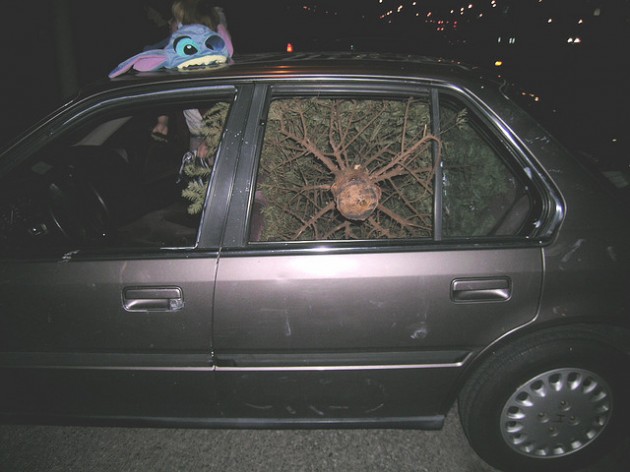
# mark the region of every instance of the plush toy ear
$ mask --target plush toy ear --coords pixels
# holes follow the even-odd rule
[[[136,55],[124,61],[108,74],[109,78],[114,78],[124,73],[133,68],[134,69],[141,72],[155,70],[161,67],[167,61],[167,55],[164,50],[149,50]]]
[[[223,24],[219,24],[217,28],[217,32],[222,39],[224,40],[226,48],[227,48],[228,58],[232,56],[233,56],[234,50],[230,35],[226,28]]]

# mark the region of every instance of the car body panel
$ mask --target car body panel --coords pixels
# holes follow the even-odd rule
[[[216,402],[207,401],[216,394],[212,369],[211,343],[212,339],[212,301],[217,254],[202,258],[178,258],[151,260],[93,261],[73,261],[70,256],[61,261],[31,263],[25,271],[22,264],[2,264],[3,278],[11,281],[3,285],[3,293],[13,293],[2,302],[0,370],[5,385],[12,385],[1,394],[2,410],[24,415],[58,415],[125,416],[135,411],[134,416],[190,416],[194,410],[191,405],[203,405],[208,414],[217,414]]]
[[[215,304],[215,351],[219,354],[226,352],[277,352],[383,351],[435,349],[445,346],[479,346],[536,317],[542,272],[540,248],[467,251],[432,251],[373,254],[324,254],[257,256],[254,250],[252,255],[222,257],[219,266]],[[490,293],[468,301],[456,301],[453,286],[455,280],[488,281],[493,288],[506,285],[509,293],[503,299]]]
[[[94,261],[72,261],[72,255],[61,261],[31,263],[25,269],[24,264],[2,264],[3,278],[11,281],[4,284],[3,291],[14,296],[3,298],[0,308],[6,315],[2,317],[1,342],[5,351],[94,352],[209,352],[211,348],[212,302],[216,256],[196,259],[180,258],[148,260]],[[168,288],[179,289],[180,294],[169,293]]]

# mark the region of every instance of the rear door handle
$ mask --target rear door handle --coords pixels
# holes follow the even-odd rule
[[[133,312],[145,312],[149,311],[168,312],[180,311],[184,307],[183,290],[179,287],[128,287],[123,290],[123,305],[126,311]]]
[[[463,303],[472,302],[506,301],[510,299],[512,292],[512,285],[509,277],[499,277],[497,278],[470,278],[454,279],[451,284],[451,299],[455,302]]]

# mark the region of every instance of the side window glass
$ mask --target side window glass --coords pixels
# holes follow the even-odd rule
[[[431,238],[433,229],[433,191],[434,169],[432,147],[436,140],[430,133],[430,107],[426,97],[379,98],[375,97],[329,98],[277,98],[271,102],[256,183],[254,209],[250,223],[250,241],[288,241]]]
[[[14,170],[2,183],[0,206],[0,253],[15,256],[49,255],[81,249],[191,247],[196,243],[201,211],[204,205],[207,188],[227,116],[230,100],[216,100],[195,108],[188,106],[146,109],[97,120],[60,138]]]
[[[508,159],[504,159],[507,150],[485,131],[484,127],[466,107],[442,96],[440,103],[443,174],[443,236],[448,238],[516,235],[528,220],[533,207],[530,192],[524,184],[520,174],[507,165]]]

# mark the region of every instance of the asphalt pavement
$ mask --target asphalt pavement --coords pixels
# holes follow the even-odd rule
[[[353,471],[406,472],[491,472],[496,471],[481,461],[470,448],[460,427],[457,412],[453,408],[442,431],[384,430],[219,430],[10,425],[0,425],[0,472],[189,472],[194,471],[249,472],[262,471],[285,472]],[[624,446],[586,472],[627,472],[630,468],[630,439]]]

